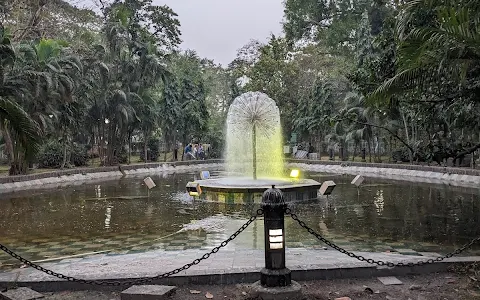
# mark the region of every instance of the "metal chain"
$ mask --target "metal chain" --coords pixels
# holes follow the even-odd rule
[[[290,215],[292,219],[296,221],[300,226],[306,229],[309,233],[313,235],[319,240],[334,249],[348,256],[356,259],[360,261],[364,261],[371,264],[375,264],[379,266],[398,267],[402,267],[406,266],[411,267],[416,266],[420,266],[437,262],[440,262],[448,258],[450,258],[461,253],[476,243],[480,241],[480,237],[475,238],[468,243],[459,248],[454,251],[447,254],[443,256],[430,259],[424,261],[405,263],[400,262],[398,263],[386,262],[379,260],[375,260],[370,258],[366,258],[360,255],[357,255],[352,252],[348,251],[343,248],[324,238],[324,237],[317,233],[304,222],[298,218],[298,216],[289,208],[285,208],[285,215]]]
[[[192,262],[174,270],[152,277],[140,278],[127,281],[99,280],[90,280],[80,279],[55,272],[40,266],[30,261],[15,253],[0,243],[0,249],[16,259],[22,262],[26,265],[49,275],[72,282],[77,282],[85,284],[112,286],[123,286],[139,284],[145,284],[159,279],[166,278],[179,273],[182,271],[186,270],[195,265],[197,265],[202,261],[208,259],[213,254],[217,253],[221,248],[225,247],[249,226],[253,222],[258,218],[256,217],[263,215],[263,209],[258,209],[255,215],[251,216],[248,221],[244,224],[234,233],[227,239],[218,246],[214,247],[210,252],[206,253],[201,257],[196,259]]]

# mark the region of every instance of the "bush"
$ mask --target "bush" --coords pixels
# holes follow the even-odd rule
[[[409,150],[406,148],[400,148],[402,149],[398,149],[392,152],[392,160],[395,162],[408,162],[410,161],[409,156]]]
[[[223,154],[224,146],[225,141],[223,137],[223,133],[219,132],[215,133],[210,133],[203,139],[205,143],[210,144],[210,148],[208,154],[208,158],[221,158]]]
[[[148,161],[157,161],[159,154],[159,139],[153,138],[151,138],[148,143],[147,146],[147,157]],[[140,151],[140,158],[143,162],[144,160],[144,146],[142,142],[140,145],[139,153]]]
[[[37,157],[37,161],[39,165],[39,168],[60,168],[63,161],[63,144],[57,141],[50,141],[42,146]],[[77,167],[86,166],[88,157],[86,147],[82,145],[74,144],[73,148],[70,154],[70,160],[66,162],[66,167],[73,165]]]
[[[37,160],[40,168],[58,168],[61,166],[63,159],[63,148],[60,142],[54,141],[50,141],[42,146],[37,156]]]
[[[85,146],[81,145],[75,144],[71,152],[70,163],[76,167],[85,166],[87,165],[88,158],[87,149]]]
[[[117,159],[118,163],[123,164],[129,163],[128,162],[128,152],[126,148],[125,147],[121,147],[120,151],[118,151],[116,155],[117,155]]]

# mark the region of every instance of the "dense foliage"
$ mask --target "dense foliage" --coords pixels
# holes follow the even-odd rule
[[[180,24],[174,11],[168,7],[154,5],[152,0],[121,0],[99,1],[101,14],[75,7],[64,1],[19,1],[7,0],[2,2],[0,13],[0,150],[6,155],[12,175],[25,173],[34,162],[44,167],[80,166],[86,163],[86,149],[89,157],[98,157],[102,165],[130,162],[131,150],[135,149],[144,161],[162,159],[180,143],[200,142],[211,144],[213,157],[222,156],[224,124],[229,105],[235,97],[246,91],[263,91],[274,99],[280,108],[285,142],[310,142],[323,155],[333,151],[344,160],[364,154],[368,160],[434,161],[440,163],[447,158],[462,159],[480,148],[480,5],[474,0],[418,0],[408,1],[356,0],[317,1],[311,0],[285,0],[284,36],[273,36],[265,43],[253,40],[239,50],[236,58],[226,68],[198,57],[194,51],[179,52]]]
[[[307,55],[312,47],[322,51],[323,55],[315,60],[338,58],[346,62],[343,66],[336,61],[327,68],[311,64],[301,72],[315,75],[308,81],[311,87],[304,102],[302,93],[296,93],[299,104],[298,117],[293,117],[293,131],[307,136],[314,141],[316,134],[323,143],[325,148],[348,149],[354,153],[361,147],[380,161],[382,154],[389,154],[389,159],[408,161],[423,161],[440,163],[449,157],[459,161],[480,148],[479,56],[480,52],[480,5],[475,1],[466,0],[454,1],[419,0],[407,1],[328,1],[286,0],[285,6],[286,21],[284,25],[287,43],[294,46],[290,51]],[[284,81],[283,88],[289,90],[306,86],[298,78],[293,86]],[[332,69],[340,69],[339,76],[323,75]],[[296,58],[288,64],[294,68]],[[288,78],[286,71],[281,78]],[[332,85],[338,88],[332,91]]]
[[[212,62],[200,59],[192,50],[182,54],[177,48],[180,42],[180,24],[174,11],[168,7],[154,5],[152,0],[126,0],[100,1],[101,16],[88,9],[80,9],[63,1],[35,1],[34,5],[28,1],[7,1],[2,2],[0,17],[0,129],[2,152],[7,156],[11,175],[26,173],[29,166],[36,162],[41,167],[64,167],[85,165],[86,159],[78,148],[89,149],[88,156],[99,158],[102,165],[130,162],[130,149],[136,149],[144,160],[157,160],[161,143],[166,152],[173,149],[176,142],[186,143],[202,139],[209,127],[218,130],[221,120],[215,119],[215,123],[209,124],[211,110],[216,108],[217,97],[212,93],[224,93],[222,85],[228,86],[228,82],[215,85],[206,82],[213,72],[227,73]]]

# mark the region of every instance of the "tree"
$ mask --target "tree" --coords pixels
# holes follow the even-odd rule
[[[15,52],[11,44],[10,39],[3,26],[0,23],[0,126],[0,133],[5,141],[6,149],[10,165],[9,175],[26,174],[28,163],[32,161],[39,148],[40,140],[40,129],[37,124],[23,109],[15,100],[20,97],[29,92],[28,88],[32,85],[29,77],[21,76],[23,74],[12,74],[11,69],[14,65],[16,57]]]
[[[78,8],[65,1],[59,0],[50,0],[52,1],[40,0],[35,1],[27,0],[4,0],[2,4],[3,11],[0,11],[0,19],[6,27],[10,27],[14,42],[20,42],[25,40],[29,41],[42,38],[49,39],[59,39],[64,40],[72,44],[79,43],[86,40],[92,42],[98,35],[101,29],[101,18],[91,10]]]
[[[352,1],[340,0],[336,1],[316,0],[285,0],[285,21],[283,25],[287,40],[291,42],[295,42],[303,39],[326,42],[329,48],[339,53],[346,54],[353,53],[354,33],[364,11],[369,9],[371,2],[367,0],[356,0]]]
[[[372,94],[371,98],[377,102],[390,103],[396,99],[399,95],[411,100],[415,99],[428,105],[454,105],[458,101],[471,103],[473,107],[479,100],[475,96],[480,91],[478,87],[480,71],[480,34],[476,17],[479,13],[480,8],[475,2],[467,1],[421,1],[408,2],[402,6],[396,25],[397,36],[399,43],[396,65],[397,69],[391,78],[386,79]],[[480,142],[463,150],[453,149],[456,154],[455,158],[459,158],[480,148]],[[450,134],[444,130],[443,134]]]
[[[177,55],[173,60],[174,70],[179,90],[179,105],[182,113],[179,121],[180,127],[179,132],[186,144],[193,139],[200,140],[205,133],[207,126],[207,121],[209,117],[206,100],[206,90],[201,63],[197,55],[194,51],[187,51],[182,55]]]

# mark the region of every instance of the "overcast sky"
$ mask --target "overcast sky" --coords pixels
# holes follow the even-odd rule
[[[266,41],[270,33],[280,34],[282,30],[281,23],[283,16],[283,6],[281,0],[155,0],[154,4],[165,4],[171,7],[180,17],[183,44],[180,46],[184,49],[194,49],[202,57],[207,57],[213,59],[218,63],[226,65],[236,57],[236,51],[252,39],[257,39],[261,41]]]
[[[237,50],[254,38],[262,42],[267,41],[271,33],[278,35],[282,34],[283,5],[281,0],[153,0],[155,5],[168,5],[176,12],[181,23],[182,41],[181,49],[191,49],[196,50],[199,56],[210,58],[225,66],[235,58]],[[66,0],[80,6],[92,7],[94,0]]]

